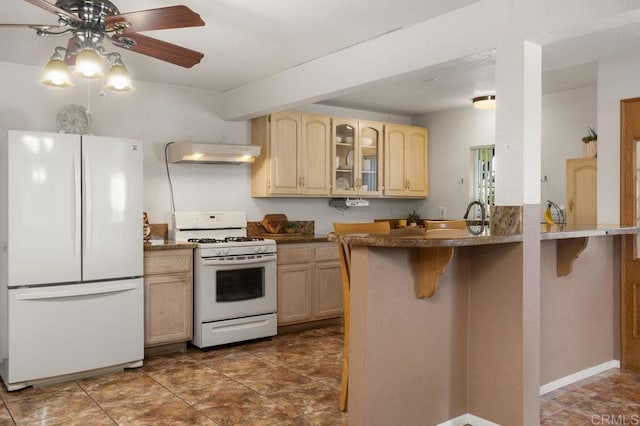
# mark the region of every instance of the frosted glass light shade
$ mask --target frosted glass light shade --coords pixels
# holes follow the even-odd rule
[[[92,79],[101,78],[104,76],[102,68],[102,58],[95,50],[89,49],[84,49],[79,52],[76,58],[76,74],[82,77]]]
[[[486,96],[482,96],[473,98],[473,106],[478,109],[495,109],[496,105],[496,99],[495,95],[488,95]]]
[[[104,90],[115,91],[121,91],[121,92],[133,90],[130,79],[129,74],[125,66],[121,63],[117,63],[113,65],[108,74],[106,87],[105,85]]]
[[[50,59],[45,67],[42,78],[40,81],[42,84],[59,87],[70,87],[74,85],[71,82],[68,68],[64,61],[60,59]]]

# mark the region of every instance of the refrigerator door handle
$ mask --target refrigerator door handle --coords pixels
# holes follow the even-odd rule
[[[36,300],[55,299],[79,297],[90,295],[100,295],[135,290],[139,284],[135,283],[112,284],[98,287],[60,290],[50,290],[38,292],[30,292],[16,295],[16,300],[20,301]]]
[[[72,207],[71,224],[72,234],[73,254],[75,259],[79,255],[80,245],[80,238],[78,230],[80,226],[78,222],[78,216],[81,209],[81,182],[79,173],[80,169],[80,159],[77,153],[74,153],[72,175],[73,173],[73,186],[72,190],[73,194],[72,201]]]
[[[83,151],[83,166],[84,188],[84,199],[85,203],[84,207],[85,213],[83,218],[83,222],[85,230],[84,235],[84,251],[90,254],[92,250],[92,229],[93,225],[92,210],[92,195],[90,165],[90,158],[88,150]]]

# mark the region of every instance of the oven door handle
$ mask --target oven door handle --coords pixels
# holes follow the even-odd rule
[[[256,264],[268,263],[276,260],[276,254],[270,254],[268,255],[262,255],[265,257],[258,259],[252,259],[232,260],[220,259],[220,257],[202,257],[203,266],[228,265]]]

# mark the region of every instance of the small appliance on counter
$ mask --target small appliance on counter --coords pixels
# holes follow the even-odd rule
[[[179,211],[174,213],[174,239],[178,242],[197,242],[194,257],[194,330],[192,344],[201,348],[277,335],[277,266],[276,241],[269,239],[247,237],[247,223],[245,211],[225,211],[195,212]]]

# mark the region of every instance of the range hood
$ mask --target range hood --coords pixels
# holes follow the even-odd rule
[[[260,153],[260,147],[252,145],[214,144],[200,143],[196,143],[185,141],[175,142],[168,145],[167,160],[172,163],[230,163],[234,164],[247,163],[252,163]]]

